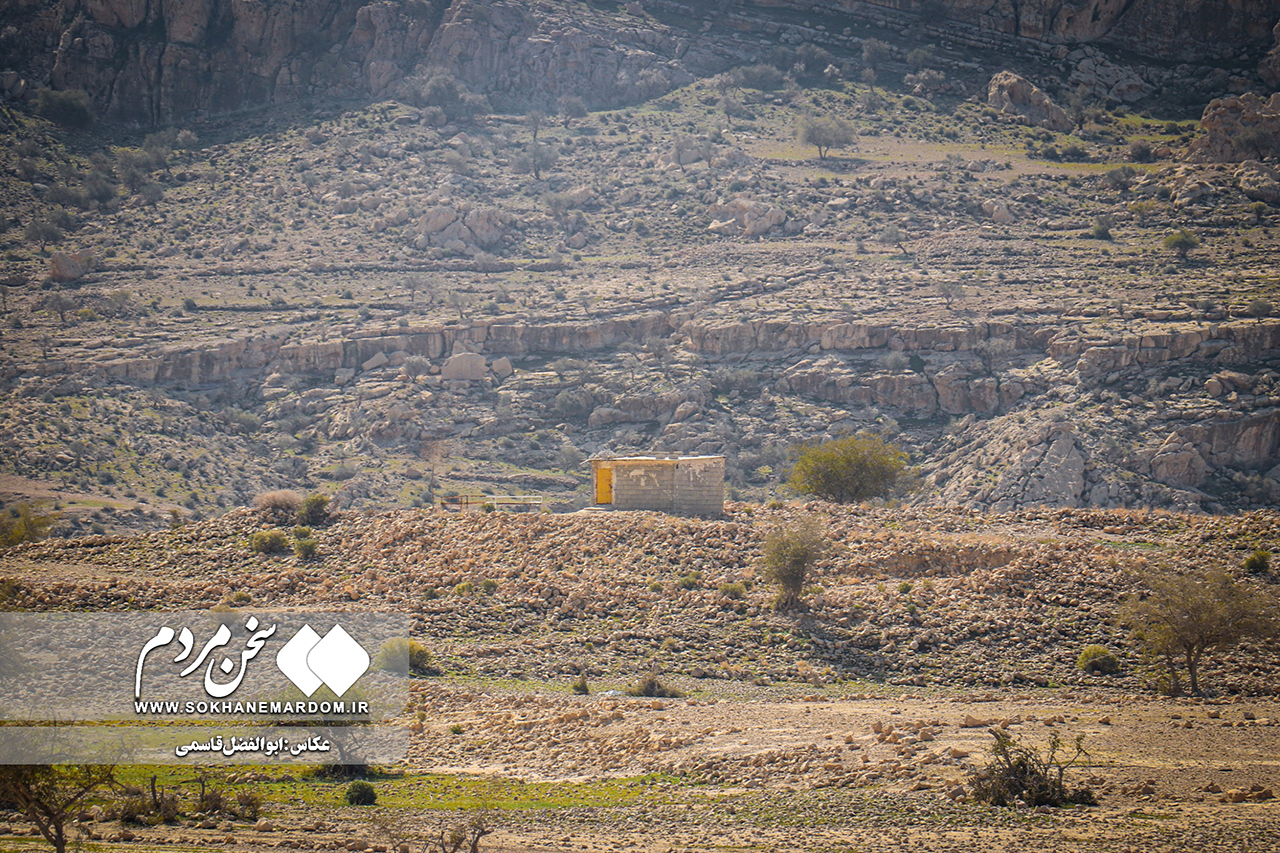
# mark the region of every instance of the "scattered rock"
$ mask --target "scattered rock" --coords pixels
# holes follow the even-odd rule
[[[373,370],[388,364],[389,360],[387,356],[384,352],[379,352],[362,363],[361,368],[364,371],[368,371]]]

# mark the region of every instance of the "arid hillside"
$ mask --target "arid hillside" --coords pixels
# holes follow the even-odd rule
[[[271,488],[325,489],[343,507],[419,506],[459,492],[540,493],[558,510],[587,504],[584,459],[602,451],[653,450],[725,454],[730,497],[763,501],[781,495],[791,445],[870,429],[903,444],[923,473],[913,503],[978,507],[1146,507],[1215,512],[1274,505],[1280,495],[1274,206],[1280,199],[1266,14],[1248,3],[1219,20],[1237,47],[1219,52],[1188,42],[1176,63],[1155,15],[1147,41],[1128,40],[1137,7],[1083,28],[1055,3],[1021,8],[1018,28],[964,4],[793,6],[459,2],[451,4],[169,4],[12,4],[15,71],[4,79],[5,332],[0,367],[4,499],[58,502],[65,533],[163,528],[173,515],[217,515]],[[324,62],[347,83],[320,85]]]

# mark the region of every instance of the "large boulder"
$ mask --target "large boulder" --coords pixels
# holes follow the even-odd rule
[[[1235,179],[1242,192],[1251,199],[1272,204],[1280,203],[1280,175],[1276,169],[1255,160],[1245,160],[1235,173]]]
[[[708,212],[714,222],[709,230],[724,234],[740,234],[747,237],[759,236],[786,222],[786,213],[782,208],[767,202],[746,198],[734,198],[711,206]]]
[[[1274,89],[1280,89],[1280,22],[1277,22],[1273,30],[1273,47],[1259,64],[1257,70],[1260,77],[1266,84]]]
[[[1239,162],[1259,159],[1280,150],[1280,92],[1265,100],[1255,92],[1214,100],[1205,106],[1200,125],[1205,134],[1191,144],[1186,158],[1194,162]]]
[[[63,283],[75,281],[94,269],[94,256],[88,249],[73,253],[54,252],[49,261],[49,276],[55,281]]]
[[[1029,81],[1011,71],[1001,71],[992,78],[988,87],[988,104],[1004,114],[1019,117],[1024,123],[1061,132],[1070,130],[1073,125],[1065,111],[1050,99],[1048,95]]]
[[[446,380],[458,380],[479,381],[485,379],[487,375],[487,367],[484,355],[477,353],[458,353],[447,359],[441,369],[441,377]]]

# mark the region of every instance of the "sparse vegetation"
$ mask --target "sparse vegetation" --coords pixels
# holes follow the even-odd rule
[[[1058,733],[1054,731],[1044,753],[1023,743],[1007,732],[997,728],[990,730],[996,742],[991,747],[992,761],[984,768],[975,772],[970,780],[975,800],[997,806],[1013,806],[1020,803],[1030,807],[1075,804],[1096,805],[1096,796],[1086,787],[1072,788],[1066,782],[1066,772],[1088,753],[1083,748],[1084,735],[1077,736],[1068,756]]]
[[[1123,616],[1144,649],[1164,669],[1156,684],[1175,696],[1182,692],[1181,674],[1185,669],[1189,690],[1194,696],[1201,693],[1200,667],[1207,655],[1233,646],[1244,639],[1268,635],[1276,626],[1276,605],[1269,592],[1237,580],[1220,568],[1180,574],[1167,570],[1143,578],[1149,593],[1135,596],[1126,603]]]
[[[906,487],[911,474],[907,454],[896,446],[875,435],[860,433],[820,444],[802,446],[795,452],[795,459],[787,484],[796,493],[812,495],[839,503],[864,501],[871,498],[891,496]]]
[[[1086,646],[1081,652],[1077,660],[1077,667],[1086,672],[1108,675],[1117,674],[1120,670],[1120,662],[1113,652],[1104,646],[1092,644]]]
[[[69,841],[66,832],[73,817],[96,792],[114,785],[115,779],[115,767],[108,765],[10,765],[0,765],[0,802],[9,803],[34,824],[39,833],[54,849],[55,853],[65,853]]]
[[[826,550],[825,531],[817,518],[806,517],[787,526],[771,531],[765,538],[762,550],[762,571],[765,577],[779,585],[779,593],[774,606],[781,611],[798,606],[810,570],[822,557]]]

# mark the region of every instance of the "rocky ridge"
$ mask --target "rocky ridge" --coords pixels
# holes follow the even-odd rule
[[[952,424],[934,447],[920,499],[1010,509],[1023,506],[1128,506],[1164,503],[1199,509],[1216,500],[1200,489],[1219,482],[1268,502],[1280,495],[1280,390],[1275,372],[1261,367],[1280,346],[1280,322],[1159,323],[1113,335],[1084,332],[1081,327],[993,321],[969,325],[898,328],[885,324],[826,322],[703,323],[670,313],[657,312],[597,323],[534,324],[501,320],[357,333],[338,341],[295,342],[283,333],[137,357],[107,358],[75,365],[53,360],[27,367],[58,382],[69,373],[79,378],[76,388],[125,383],[255,395],[264,421],[308,428],[355,449],[456,438],[477,440],[569,420],[587,431],[573,441],[591,450],[592,435],[627,425],[660,431],[659,449],[736,454],[752,453],[757,436],[803,428],[783,406],[788,399],[819,400],[863,416]],[[683,339],[687,354],[737,366],[700,369],[666,391],[645,391],[640,379],[626,389],[554,378],[540,365],[557,356],[588,359],[573,370],[622,367],[616,348],[622,343],[672,337]],[[683,373],[651,357],[623,369],[653,377],[655,384]],[[44,394],[48,384],[28,374],[15,391],[20,398]],[[1119,401],[1133,392],[1155,402],[1150,415]],[[1056,402],[1067,387],[1084,397],[1069,409]],[[731,392],[741,380],[738,400],[714,400],[713,385]],[[1070,410],[1095,411],[1082,430]]]
[[[706,4],[652,0],[609,11],[587,3],[561,4],[426,0],[402,3],[330,0],[314,3],[149,2],[145,0],[66,0],[54,14],[33,18],[26,41],[27,66],[0,83],[9,98],[27,97],[44,76],[57,88],[85,88],[108,119],[133,124],[162,126],[317,98],[414,98],[431,69],[445,71],[502,109],[554,108],[561,95],[579,96],[593,109],[652,98],[693,80],[751,60],[753,35],[779,40],[783,46],[805,43],[856,54],[864,40],[884,30],[912,33],[943,45],[947,63],[960,70],[975,47],[1034,65],[1059,64],[1062,75],[1102,96],[1129,102],[1159,93],[1176,94],[1192,81],[1213,95],[1255,86],[1250,78],[1274,76],[1268,58],[1252,69],[1273,40],[1274,13],[1265,2],[1089,4],[1087,9],[1053,0],[997,5],[956,0],[942,5],[921,3],[790,3],[826,24],[780,20],[777,11],[734,3],[712,9]],[[1114,49],[1154,61],[1138,66],[1110,55]],[[905,67],[904,52],[894,50],[888,63]]]

